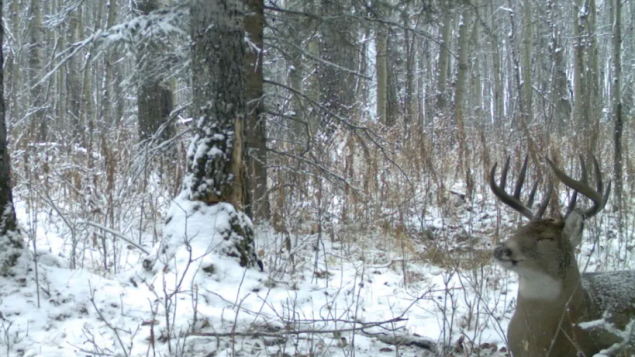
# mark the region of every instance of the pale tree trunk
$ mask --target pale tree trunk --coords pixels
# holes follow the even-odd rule
[[[86,145],[84,135],[85,129],[81,120],[81,115],[80,111],[81,107],[82,88],[81,75],[80,76],[82,56],[73,56],[66,65],[68,74],[66,77],[68,107],[68,122],[65,126],[70,126],[68,131],[71,136],[71,142],[76,143],[80,143],[85,146]],[[69,25],[70,43],[77,43],[82,36],[81,31],[81,23],[82,11],[81,6],[70,16]]]
[[[474,185],[470,167],[468,163],[468,153],[467,142],[464,119],[464,106],[467,83],[467,76],[469,68],[469,57],[470,35],[468,30],[471,24],[471,9],[466,9],[462,10],[459,28],[459,51],[458,68],[454,108],[455,106],[455,118],[459,136],[459,165],[463,171],[466,181],[466,195],[471,198],[472,196]]]
[[[523,83],[521,60],[518,55],[516,40],[517,37],[513,12],[510,12],[510,29],[509,36],[510,40],[511,56],[513,63],[513,69],[510,77],[514,78],[519,97],[519,116],[518,124],[527,142],[529,154],[533,162],[539,162],[536,142],[535,142],[528,124],[530,110],[525,102],[524,88],[532,86],[527,83]],[[508,2],[510,9],[512,5],[511,0]],[[540,174],[540,166],[537,167],[538,174]]]
[[[310,68],[306,71],[310,74],[306,80],[306,94],[312,102],[317,103],[320,101],[321,86],[320,77],[320,66],[317,61],[309,63]],[[308,122],[311,137],[314,138],[318,131],[320,124],[320,115],[318,111],[313,111],[305,118]],[[311,57],[316,58],[320,58],[320,40],[319,36],[311,36],[308,42],[308,51]],[[303,3],[306,5],[304,11],[310,12],[318,14],[322,12],[322,1],[307,1]]]
[[[10,267],[15,265],[24,248],[24,243],[20,232],[18,228],[13,204],[10,171],[10,162],[7,144],[7,131],[5,114],[4,95],[4,78],[3,74],[4,62],[4,56],[0,50],[0,267],[4,276],[6,267]],[[0,43],[3,43],[4,37],[4,25],[0,23]],[[0,19],[2,16],[3,1],[0,0]]]
[[[266,129],[263,104],[263,50],[264,0],[247,0],[247,15],[244,20],[245,30],[250,40],[258,49],[251,48],[246,51],[246,89],[247,115],[246,122],[247,126],[248,168],[247,185],[249,192],[245,206],[253,219],[257,221],[268,221],[270,217],[270,210],[267,185]]]
[[[28,78],[31,80],[30,101],[32,106],[31,111],[33,112],[32,123],[33,130],[37,130],[37,141],[47,141],[47,131],[48,131],[43,109],[44,103],[44,94],[42,85],[35,85],[39,79],[43,68],[43,56],[44,36],[42,6],[42,0],[31,0],[31,20],[29,24],[30,42]]]
[[[525,119],[525,124],[529,125],[533,119],[532,100],[533,85],[532,84],[532,21],[531,0],[523,0],[523,29],[522,52],[522,94],[523,98],[522,101],[523,105],[522,106],[523,113],[521,113]]]
[[[306,129],[303,124],[308,125],[307,119],[310,120],[305,114],[305,102],[301,95],[296,94],[305,92],[303,65],[308,65],[303,62],[303,52],[296,49],[289,50],[289,60],[291,65],[289,69],[288,80],[288,84],[293,90],[291,101],[292,108],[296,121],[291,123],[293,130],[289,132],[290,137],[296,133],[306,133]],[[286,34],[288,41],[294,44],[298,48],[302,48],[302,43],[306,38],[306,29],[311,29],[313,25],[309,23],[304,27],[299,26],[299,20],[296,20],[287,30]],[[289,4],[289,10],[294,11],[305,11],[306,4],[299,2],[294,2]]]
[[[476,124],[480,127],[484,124],[482,120],[484,104],[483,99],[483,89],[481,79],[482,74],[481,69],[481,61],[478,53],[475,53],[471,62],[470,79],[470,93],[469,97],[470,107],[474,111],[472,114],[475,119]],[[479,36],[479,21],[474,21],[472,25],[470,44],[470,48],[479,48],[479,44],[481,40]],[[479,3],[475,2],[476,7],[477,9]]]
[[[11,110],[10,117],[16,118],[21,118],[23,114],[23,103],[20,99],[26,96],[19,96],[23,83],[23,71],[20,64],[20,60],[22,57],[22,40],[20,37],[16,37],[15,41],[16,49],[15,53],[11,57],[9,70],[11,75],[9,86],[14,89],[11,92]],[[18,34],[20,30],[20,10],[19,1],[9,1],[9,16],[11,25],[10,29],[14,34]]]
[[[387,99],[388,83],[387,60],[387,37],[386,30],[383,26],[379,26],[377,30],[376,41],[376,58],[375,58],[377,78],[376,102],[377,108],[377,120],[382,123],[387,123]]]
[[[613,163],[614,167],[615,195],[615,208],[620,211],[622,207],[623,173],[622,144],[623,125],[621,95],[621,79],[622,75],[621,56],[621,0],[613,0],[611,3],[612,7],[613,23],[612,21],[613,35],[613,81],[611,90],[612,92],[612,106],[614,126],[614,158]]]
[[[498,38],[494,32],[492,42],[492,55],[493,87],[494,108],[493,121],[493,127],[495,128],[502,123],[503,112],[504,108],[503,87],[503,70],[501,64],[501,56]],[[489,10],[489,14],[492,19],[491,29],[496,27],[493,5],[494,4],[490,3]]]
[[[402,12],[402,20],[405,28],[404,32],[406,64],[406,77],[405,100],[405,118],[404,123],[406,135],[407,135],[409,125],[415,121],[416,109],[416,98],[414,94],[415,85],[414,81],[416,77],[414,56],[415,52],[415,42],[409,29],[411,27],[409,15],[409,6],[407,6]]]
[[[447,95],[446,90],[450,58],[450,51],[451,31],[453,23],[453,18],[454,14],[449,10],[449,4],[443,4],[443,16],[442,39],[440,46],[440,52],[438,64],[437,82],[436,105],[437,113],[445,111],[447,104]]]
[[[597,42],[596,21],[597,13],[595,0],[587,0],[586,6],[588,10],[588,23],[586,27],[586,40],[588,47],[587,51],[588,65],[586,76],[587,97],[589,117],[588,128],[587,127],[588,134],[587,135],[589,144],[587,148],[589,156],[596,152],[597,143],[599,139],[599,125],[601,117],[601,113],[602,107],[600,89],[599,51]]]
[[[633,88],[635,85],[635,79],[628,75],[627,78],[623,78],[629,82],[622,84],[624,90],[622,94],[622,107],[623,113],[630,114],[635,108],[635,89]],[[628,26],[631,40],[630,43],[630,51],[626,48],[625,53],[630,53],[628,65],[631,69],[635,69],[635,26]],[[630,19],[631,24],[635,24],[635,1],[629,1]],[[627,143],[625,149],[628,146]]]
[[[418,88],[418,97],[417,99],[419,103],[423,103],[423,107],[419,109],[418,119],[421,124],[421,134],[423,135],[425,127],[431,123],[431,118],[432,118],[435,106],[434,100],[434,96],[430,95],[433,91],[434,85],[433,81],[424,79],[434,78],[430,49],[430,41],[425,41],[421,46],[421,55],[417,57],[418,61],[418,67],[421,72],[425,71],[427,78],[421,75],[417,78]]]
[[[574,127],[577,127],[578,129],[585,128],[587,124],[587,113],[584,106],[585,92],[585,87],[582,82],[582,78],[584,77],[585,66],[584,61],[584,45],[580,29],[581,24],[578,17],[580,10],[581,0],[575,0],[573,8],[573,22],[574,54],[573,77],[573,87],[574,107],[572,111]]]
[[[119,77],[119,74],[113,74],[114,71],[112,63],[117,59],[114,53],[108,53],[105,57],[104,80],[102,84],[102,101],[100,119],[101,125],[108,126],[112,126],[112,124],[117,122],[120,118],[116,117],[113,117],[112,105],[113,99],[113,92],[116,97],[117,89],[116,91],[117,86],[113,84],[113,77]],[[116,0],[110,0],[108,3],[108,11],[106,28],[112,27],[116,22],[118,9]],[[111,92],[111,86],[116,89]]]
[[[93,118],[94,110],[94,105],[92,93],[92,73],[91,69],[92,59],[92,54],[89,54],[82,65],[84,69],[83,72],[82,87],[80,107],[81,139],[81,144],[88,149],[89,152],[92,152],[94,122]],[[88,163],[89,167],[93,168],[93,155],[88,155]]]
[[[397,82],[397,67],[396,60],[401,54],[391,40],[390,35],[387,39],[387,55],[386,59],[387,75],[386,112],[386,120],[385,124],[388,126],[393,126],[397,123],[397,119],[401,116],[401,109],[398,97],[398,93],[400,89]]]
[[[566,65],[564,55],[564,49],[561,43],[561,26],[557,21],[555,14],[555,5],[554,0],[551,0],[547,3],[550,22],[553,24],[550,31],[549,48],[553,71],[551,75],[551,100],[555,106],[553,114],[555,123],[554,123],[557,133],[562,134],[571,115],[572,110],[571,106],[566,69]]]
[[[209,205],[225,202],[233,205],[240,215],[243,208],[246,170],[245,120],[247,109],[245,98],[246,81],[245,72],[244,29],[242,15],[244,11],[243,0],[195,0],[190,3],[192,50],[192,74],[193,116],[196,120],[196,135],[191,144],[188,155],[188,174],[185,179],[184,193],[189,200],[201,201]],[[256,261],[253,232],[250,223],[233,215],[230,219],[231,231],[226,239],[235,239],[234,245],[239,252],[239,258],[241,266],[253,266]]]

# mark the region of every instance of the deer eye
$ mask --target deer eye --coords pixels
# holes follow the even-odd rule
[[[537,238],[538,243],[539,242],[544,241],[554,241],[554,238],[550,237],[540,237],[542,238]]]

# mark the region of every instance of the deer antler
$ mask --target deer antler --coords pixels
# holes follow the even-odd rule
[[[586,219],[592,217],[601,211],[607,203],[611,187],[611,182],[609,181],[606,187],[606,192],[603,193],[604,189],[600,169],[596,158],[593,156],[593,160],[597,186],[597,190],[594,190],[587,182],[587,173],[583,158],[580,155],[582,178],[579,182],[567,175],[555,166],[553,162],[547,158],[547,161],[551,167],[555,175],[567,186],[592,200],[594,202],[593,206],[583,212],[583,215]],[[574,194],[569,204],[568,213],[572,211],[576,203],[577,194]]]
[[[497,186],[494,178],[497,166],[496,162],[492,168],[489,183],[492,191],[502,202],[520,213],[525,217],[530,219],[539,218],[543,215],[545,211],[552,192],[553,186],[550,185],[548,193],[543,199],[537,212],[534,214],[531,209],[534,199],[538,183],[539,182],[534,183],[529,196],[527,204],[523,204],[520,199],[520,197],[526,174],[527,169],[528,157],[526,156],[518,176],[513,195],[510,195],[505,192],[506,181],[509,168],[510,158],[508,157],[503,168],[501,175],[500,183]]]

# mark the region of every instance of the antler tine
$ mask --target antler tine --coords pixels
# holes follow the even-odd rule
[[[574,209],[577,202],[577,198],[578,192],[574,190],[573,194],[571,197],[568,205],[567,208],[566,216],[568,216],[573,210]]]
[[[525,158],[517,179],[516,185],[515,185],[513,197],[517,199],[520,199],[521,190],[524,183],[525,178],[527,169],[528,157],[529,156],[525,156]],[[526,206],[531,207],[531,203]],[[507,163],[508,161],[509,163],[509,157],[508,159]]]
[[[609,180],[606,187],[606,193],[605,191],[601,201],[599,205],[595,205],[593,206],[585,212],[585,216],[590,217],[595,215],[604,208],[608,200],[610,194],[611,188],[611,181]],[[592,156],[594,164],[597,186],[597,191],[601,197],[602,196],[604,188],[603,184],[602,177],[598,162],[595,156]]]
[[[546,194],[543,198],[540,204],[539,209],[536,214],[534,218],[541,218],[544,214],[545,213],[552,195],[554,186],[553,182],[549,182],[549,187]],[[537,186],[537,182],[534,186],[534,191]]]
[[[599,165],[595,157],[593,159],[596,178],[598,188],[595,191],[586,181],[586,168],[581,156],[581,161],[582,179],[579,181],[568,176],[555,166],[553,162],[547,158],[549,164],[557,177],[567,186],[587,197],[593,201],[593,206],[583,212],[584,217],[588,218],[592,217],[602,210],[606,204],[610,191],[610,181],[607,185],[607,191],[603,196],[603,187]],[[575,197],[573,197],[570,202],[568,210],[570,212],[575,205]]]
[[[500,184],[496,186],[495,180],[495,176],[497,165],[499,163],[495,163],[491,170],[489,183],[492,191],[501,201],[527,218],[532,219],[534,216],[531,210],[519,200],[520,193],[520,189],[524,180],[526,169],[526,165],[523,165],[524,171],[522,168],[518,179],[518,183],[516,184],[515,191],[513,196],[505,192],[506,183],[509,166],[510,158],[508,157],[502,171],[501,175]]]

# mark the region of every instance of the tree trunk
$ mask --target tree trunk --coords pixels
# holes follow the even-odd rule
[[[584,134],[588,125],[588,113],[585,102],[588,98],[586,94],[588,90],[583,82],[585,75],[585,48],[582,29],[584,22],[579,16],[580,12],[581,0],[575,0],[573,8],[573,27],[574,49],[573,82],[574,80],[573,93],[574,98],[573,117],[572,122],[575,122],[574,126]],[[577,140],[584,142],[584,136]]]
[[[408,126],[415,121],[416,110],[415,85],[414,81],[416,77],[414,56],[415,50],[415,42],[410,30],[406,29],[404,32],[405,48],[406,66],[405,71],[406,77],[405,100],[405,111],[404,122],[406,135],[408,132]],[[409,7],[407,6],[402,12],[402,20],[405,28],[410,28]]]
[[[68,122],[64,124],[67,128],[70,124],[70,127],[68,131],[71,136],[71,142],[76,143],[80,143],[85,146],[85,141],[83,137],[85,129],[80,119],[81,115],[80,111],[81,107],[82,85],[80,71],[81,73],[81,63],[82,57],[75,56],[67,62],[67,72],[68,74],[66,79],[68,104]],[[82,36],[81,31],[81,24],[82,10],[80,5],[70,16],[69,25],[70,40],[68,41],[72,44],[78,42]]]
[[[35,85],[41,75],[43,67],[43,55],[42,51],[44,44],[44,36],[42,6],[42,0],[31,0],[31,14],[32,18],[29,24],[30,40],[29,64],[28,77],[31,82],[30,84],[31,88],[30,92],[31,98],[30,102],[32,106],[31,110],[33,113],[32,128],[37,131],[36,137],[38,141],[47,141],[47,125],[44,114],[44,94],[42,90],[42,85]]]
[[[117,96],[118,91],[116,90],[119,74],[114,72],[112,63],[116,61],[116,55],[110,51],[105,57],[104,80],[102,84],[102,101],[100,119],[101,126],[112,127],[112,124],[116,123],[120,118],[113,115],[112,105],[113,103],[113,98]],[[116,0],[109,0],[108,7],[107,23],[106,28],[112,27],[115,23],[118,10]],[[117,79],[116,81],[113,81],[113,77]],[[111,91],[111,87],[116,89]]]
[[[338,122],[331,114],[346,118],[350,117],[355,101],[355,87],[356,79],[354,74],[341,69],[356,70],[357,49],[356,38],[356,31],[352,22],[343,17],[338,16],[345,14],[350,1],[340,0],[321,0],[321,15],[328,16],[334,16],[336,19],[321,27],[322,31],[320,58],[326,61],[319,64],[318,76],[320,83],[320,103],[329,111],[320,117],[320,127],[328,139],[338,127]]]
[[[503,70],[501,64],[501,55],[498,37],[494,37],[492,40],[492,45],[493,49],[492,53],[493,89],[494,106],[493,123],[492,122],[494,128],[498,127],[502,122],[504,107],[503,80]],[[490,3],[490,12],[489,14],[492,18],[492,26],[496,26],[494,14],[495,14],[492,3]]]
[[[387,123],[387,93],[388,89],[387,56],[387,38],[386,29],[382,26],[377,27],[376,44],[376,56],[375,61],[376,65],[377,85],[376,95],[377,117],[378,121],[382,123]]]
[[[247,15],[244,20],[245,32],[257,49],[251,48],[246,51],[246,88],[247,116],[246,120],[247,126],[248,170],[249,172],[247,178],[249,190],[245,204],[247,211],[255,221],[268,221],[270,217],[270,209],[268,195],[267,181],[266,128],[266,122],[263,116],[263,71],[262,67],[263,59],[263,52],[264,0],[247,0]]]
[[[570,100],[569,85],[566,70],[566,65],[564,55],[564,49],[561,43],[561,25],[558,23],[555,14],[555,5],[554,0],[548,1],[548,10],[550,22],[553,23],[550,33],[549,46],[549,50],[551,57],[553,72],[551,80],[551,91],[552,93],[551,100],[555,105],[553,114],[555,123],[554,124],[557,133],[564,134],[566,125],[570,117],[572,109]]]
[[[466,194],[470,199],[472,196],[474,184],[467,158],[468,154],[464,118],[464,105],[467,82],[467,75],[469,67],[469,45],[470,35],[468,30],[471,22],[471,9],[467,8],[462,11],[459,29],[459,51],[458,68],[454,107],[455,107],[455,118],[459,136],[459,166],[465,175],[467,191]]]
[[[623,173],[622,150],[623,119],[622,116],[621,91],[621,79],[622,75],[621,60],[621,0],[612,0],[613,12],[613,72],[612,95],[612,102],[614,126],[614,159],[615,201],[615,206],[618,211],[622,208]]]
[[[525,119],[525,123],[528,125],[533,121],[532,98],[533,87],[532,84],[532,21],[531,0],[523,0],[523,28],[522,53],[522,78],[523,114]]]
[[[442,40],[440,47],[440,51],[438,69],[436,101],[436,106],[437,112],[442,112],[446,109],[447,103],[447,99],[446,86],[449,69],[450,53],[449,49],[450,49],[451,32],[454,14],[449,10],[449,4],[443,4],[443,15]]]
[[[192,77],[193,115],[196,120],[196,135],[190,146],[188,154],[188,174],[185,179],[184,192],[187,199],[212,205],[222,202],[231,203],[236,210],[230,214],[231,229],[227,233],[226,240],[233,240],[241,266],[253,266],[256,261],[253,232],[249,220],[241,217],[243,208],[246,180],[245,120],[247,108],[245,97],[246,87],[243,15],[244,11],[243,0],[195,0],[190,3],[192,50]]]
[[[589,144],[587,147],[589,157],[596,152],[597,143],[599,139],[599,125],[602,113],[602,107],[600,90],[601,86],[600,83],[601,79],[599,66],[599,51],[597,41],[596,22],[597,12],[595,0],[587,0],[586,5],[588,13],[585,35],[587,46],[587,52],[588,66],[586,75],[587,99],[586,98],[588,116],[587,139]]]
[[[173,124],[169,123],[169,116],[173,109],[172,91],[161,84],[161,80],[148,75],[149,68],[147,68],[147,57],[155,55],[149,46],[137,49],[139,77],[140,81],[137,101],[138,109],[139,137],[140,141],[151,139],[161,128],[161,132],[158,138],[162,141],[172,138],[175,134],[175,128]],[[159,8],[159,4],[158,0],[145,0],[136,2],[138,11],[146,14]]]
[[[7,134],[4,99],[4,78],[3,74],[4,62],[4,56],[0,50],[0,267],[10,267],[15,265],[22,252],[24,245],[22,237],[18,228],[12,198],[12,191],[10,173],[10,161],[7,143]],[[4,25],[0,23],[0,43],[3,43],[4,37]],[[2,18],[2,1],[0,0],[0,18]],[[0,269],[0,271],[4,276],[4,269]]]

